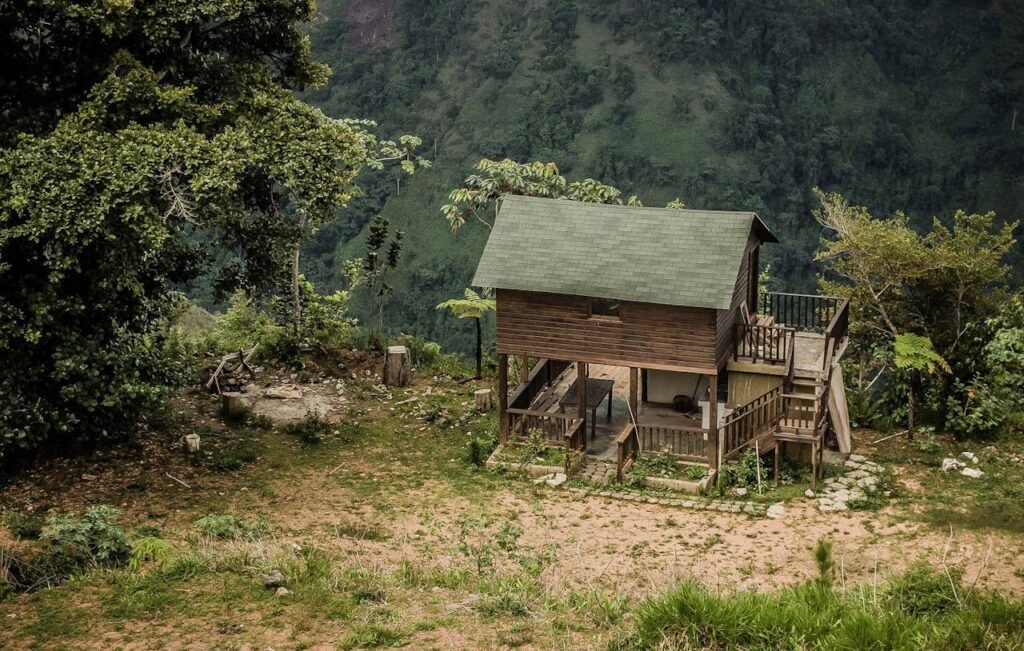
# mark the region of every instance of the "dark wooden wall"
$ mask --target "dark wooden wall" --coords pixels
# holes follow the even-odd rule
[[[718,324],[716,310],[625,302],[621,303],[619,319],[589,316],[589,298],[577,296],[506,290],[497,290],[497,348],[500,353],[625,366],[634,366],[696,372],[714,373],[716,368],[716,329]]]
[[[740,322],[741,316],[738,308],[743,301],[747,301],[749,313],[754,314],[758,311],[758,305],[750,304],[751,292],[751,282],[757,284],[757,260],[761,243],[760,239],[752,232],[748,240],[747,246],[740,265],[731,305],[730,310],[720,310],[717,315],[716,358],[720,363],[732,350],[735,324]],[[751,267],[752,253],[755,266]]]

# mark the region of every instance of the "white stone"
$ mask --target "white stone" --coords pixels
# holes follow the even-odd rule
[[[280,399],[284,400],[291,399],[302,399],[302,389],[293,385],[291,386],[285,386],[267,389],[264,394],[264,397],[268,399]]]
[[[873,486],[877,485],[878,481],[876,477],[872,476],[868,476],[860,479],[857,483],[859,486],[866,487]]]
[[[535,484],[542,484],[547,482],[555,478],[555,473],[550,473],[552,474],[547,474],[539,477],[532,482]]]
[[[738,497],[742,497],[747,495],[748,489],[743,487],[737,487],[732,490],[733,495]]]
[[[291,593],[290,592],[287,588],[283,587],[278,587],[275,593],[277,597],[285,596]]]
[[[564,473],[555,473],[551,478],[546,481],[547,485],[554,487],[562,486],[567,480],[567,475]]]
[[[848,459],[848,460],[860,463],[867,461],[867,459],[865,456],[857,454],[851,454]]]
[[[966,459],[974,464],[978,464],[978,457],[973,453],[969,451],[961,452],[961,457]]]
[[[844,465],[846,468],[853,469],[858,469],[861,467],[861,463],[851,460],[847,460]]]
[[[961,474],[968,477],[977,479],[984,475],[983,471],[973,468],[963,468]]]
[[[942,462],[942,469],[944,472],[955,471],[963,468],[963,464],[956,459],[952,458],[944,458]]]
[[[866,471],[862,470],[857,470],[846,474],[846,476],[851,479],[861,479],[870,475],[870,473]]]
[[[773,519],[779,519],[785,515],[785,510],[784,505],[781,501],[769,507],[766,512],[766,516]]]
[[[815,495],[814,491],[808,488],[805,492],[805,496],[809,498],[813,498]]]

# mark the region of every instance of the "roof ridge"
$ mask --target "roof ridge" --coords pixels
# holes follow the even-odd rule
[[[728,210],[693,208],[677,208],[653,206],[603,203],[579,201],[566,197],[541,197],[509,193],[501,195],[502,202],[511,199],[524,199],[529,201],[546,202],[567,202],[585,207],[594,207],[616,209],[670,211],[678,213],[706,213],[736,215],[748,215],[757,216],[757,212],[750,210]]]

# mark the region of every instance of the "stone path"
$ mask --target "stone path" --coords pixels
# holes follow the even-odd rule
[[[604,485],[614,482],[616,478],[617,470],[616,464],[587,458],[579,472],[577,478],[588,483]]]
[[[852,454],[844,464],[846,471],[843,475],[826,480],[824,489],[819,495],[808,489],[807,497],[817,498],[819,510],[823,512],[845,511],[849,509],[848,502],[864,499],[868,493],[873,493],[878,490],[879,480],[878,475],[884,471],[883,467],[868,460],[862,455]]]
[[[766,505],[717,499],[709,499],[663,496],[656,496],[645,492],[630,490],[607,490],[572,488],[569,491],[580,497],[595,496],[620,500],[699,510],[715,511],[737,513],[745,513],[749,515],[764,516],[766,512]]]

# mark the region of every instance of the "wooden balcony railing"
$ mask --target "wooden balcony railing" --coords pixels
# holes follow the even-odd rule
[[[707,457],[707,432],[701,428],[686,426],[654,425],[638,423],[636,427],[641,450],[652,452],[667,452],[685,461],[704,463],[709,461]]]
[[[848,333],[849,319],[849,299],[842,298],[834,315],[825,330],[825,353],[823,361],[823,370],[830,374],[830,367],[834,356],[841,343],[846,337]]]
[[[726,417],[721,428],[723,443],[723,459],[733,455],[749,442],[768,431],[774,430],[784,415],[784,395],[781,387],[777,387],[739,407]]]
[[[784,325],[798,330],[824,333],[839,311],[843,302],[848,303],[847,299],[828,296],[768,292],[761,295],[761,313],[772,316],[777,325]]]
[[[740,323],[735,325],[733,360],[749,360],[755,363],[761,363],[773,365],[784,365],[791,358],[795,341],[796,330],[791,327],[754,325]]]

